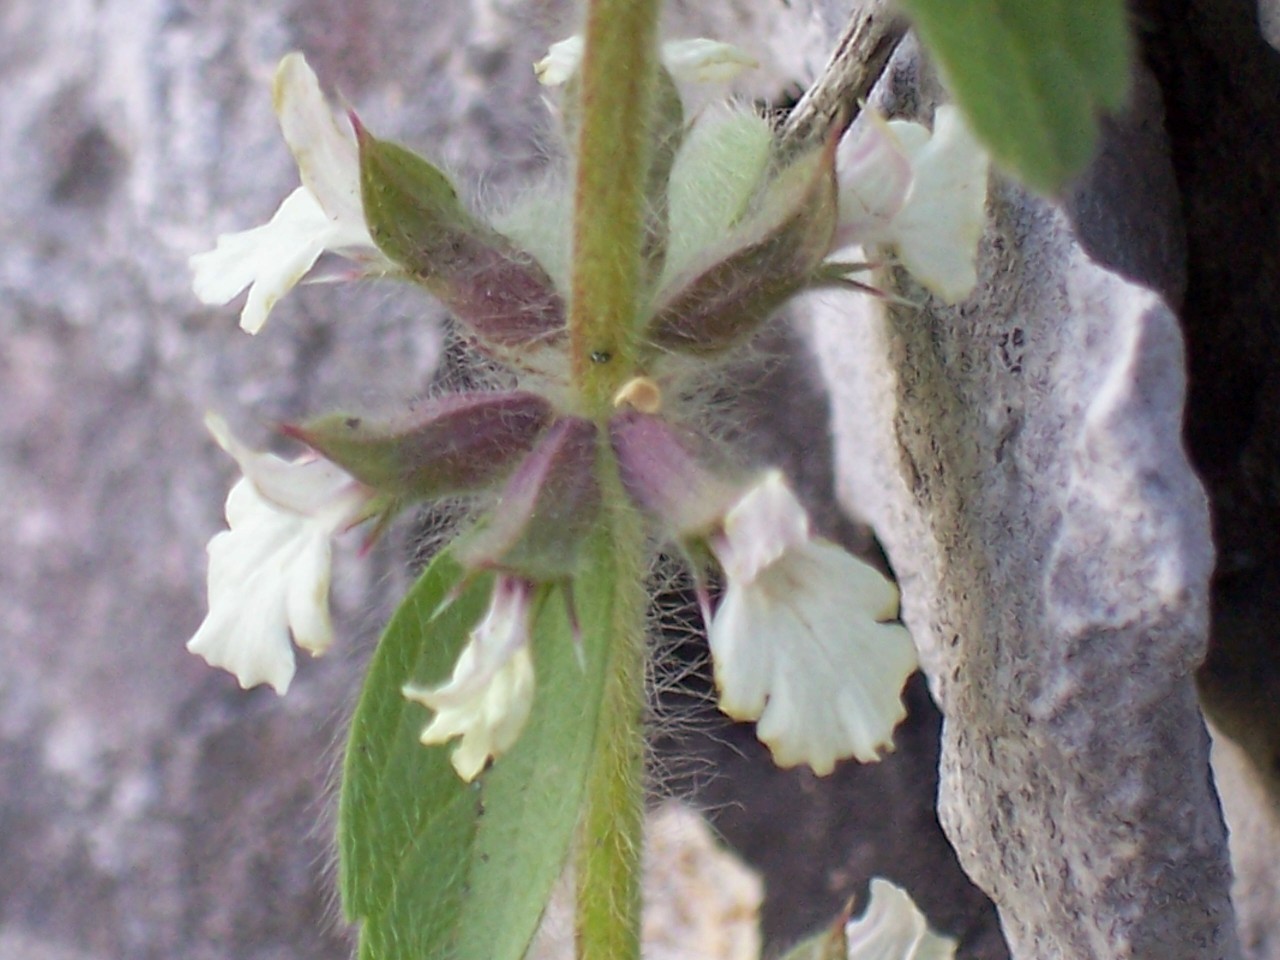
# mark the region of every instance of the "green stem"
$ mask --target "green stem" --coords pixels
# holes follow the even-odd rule
[[[603,423],[613,413],[612,400],[619,388],[635,374],[645,236],[645,200],[650,161],[650,130],[657,75],[659,0],[588,0],[580,87],[579,136],[575,193],[572,298],[569,322],[572,374],[583,414]],[[608,442],[602,444],[599,468],[610,547],[602,561],[614,565],[608,641],[609,658],[597,733],[587,781],[576,855],[577,897],[576,935],[578,960],[639,960],[644,783],[645,530],[625,495]]]
[[[647,598],[644,563],[646,543],[642,522],[623,494],[611,452],[605,446],[600,457],[607,503],[615,505],[606,515],[611,542],[609,554],[615,573],[610,620],[610,655],[595,746],[588,775],[577,850],[577,902],[576,935],[578,960],[639,960],[644,800],[645,620]]]
[[[613,394],[633,375],[641,284],[650,121],[656,83],[659,0],[588,0],[580,90],[581,102],[574,221],[574,256],[569,324],[573,375],[586,415],[602,420],[608,415]]]

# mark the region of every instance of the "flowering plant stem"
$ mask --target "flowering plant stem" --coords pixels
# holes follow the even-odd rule
[[[656,80],[659,0],[588,0],[586,19],[573,232],[572,300],[569,319],[573,376],[584,414],[602,422],[612,414],[614,394],[635,374],[635,345],[640,307],[650,120]],[[576,940],[578,960],[638,960],[640,955],[641,853],[643,844],[645,533],[641,520],[624,495],[612,450],[606,442],[601,445],[599,468],[604,507],[601,523],[608,524],[616,575],[609,603],[609,655],[599,727],[587,780],[578,847]]]
[[[605,512],[615,577],[608,615],[604,620],[611,632],[599,724],[587,778],[578,845],[576,939],[578,960],[638,960],[640,955],[641,857],[643,842],[645,669],[644,619],[646,607],[643,560],[644,532],[640,517],[625,503],[611,454],[601,456],[606,491],[617,508]]]
[[[609,414],[614,393],[633,375],[642,268],[645,199],[644,192],[648,169],[650,117],[656,78],[659,0],[590,0],[587,9],[584,56],[580,78],[581,105],[573,230],[574,244],[571,309],[568,323],[572,346],[572,371],[587,415],[601,420]]]

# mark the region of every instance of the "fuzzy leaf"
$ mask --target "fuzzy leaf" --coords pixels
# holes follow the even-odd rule
[[[428,499],[479,490],[502,478],[531,447],[552,417],[549,403],[535,394],[513,391],[453,395],[428,401],[409,414],[391,423],[378,423],[342,414],[328,415],[300,425],[285,425],[282,432],[306,443],[378,493],[400,500]]]
[[[564,328],[564,305],[549,275],[531,256],[515,247],[508,239],[468,212],[448,178],[426,159],[399,145],[373,137],[357,122],[362,200],[369,232],[380,250],[443,301],[461,322],[469,326],[485,343],[499,347],[516,347],[555,338]]]
[[[419,960],[444,956],[454,960],[521,960],[566,861],[574,833],[597,724],[608,655],[614,563],[608,538],[596,535],[589,541],[574,592],[584,640],[580,660],[560,590],[553,590],[537,615],[533,643],[537,686],[532,714],[518,742],[470,787],[459,779],[449,762],[450,745],[423,747],[417,739],[430,714],[400,696],[403,682],[439,682],[446,678],[470,628],[483,609],[491,578],[481,577],[430,623],[429,618],[462,575],[460,565],[446,552],[431,564],[393,619],[376,652],[355,717],[345,766],[340,815],[341,889],[347,917],[361,922],[361,960]]]
[[[521,960],[562,869],[574,839],[599,720],[604,682],[611,652],[614,578],[618,575],[612,540],[599,532],[586,543],[573,592],[582,632],[581,658],[574,644],[564,602],[553,594],[540,618],[535,641],[537,684],[533,713],[519,741],[483,778],[484,812],[476,839],[470,888],[454,960]]]
[[[491,578],[481,577],[432,621],[431,616],[461,579],[461,568],[448,553],[441,553],[424,572],[389,623],[372,660],[352,724],[344,767],[339,813],[340,889],[347,918],[362,921],[361,954],[386,959],[442,955],[429,947],[449,942],[456,929],[479,808],[479,792],[463,783],[452,769],[446,747],[424,748],[418,741],[424,715],[401,696],[401,687],[409,680],[441,681],[447,678],[471,627],[483,610]]]
[[[756,209],[720,243],[710,249],[671,282],[660,298],[646,332],[646,340],[661,350],[702,355],[717,353],[746,340],[789,298],[807,286],[831,245],[837,217],[837,189],[834,171],[834,142],[798,159],[777,174],[763,190]]]
[[[949,87],[975,130],[998,160],[1034,188],[1047,192],[1057,191],[1090,160],[1097,139],[1096,113],[1120,108],[1127,96],[1131,46],[1124,0],[902,0],[927,47],[938,62]]]

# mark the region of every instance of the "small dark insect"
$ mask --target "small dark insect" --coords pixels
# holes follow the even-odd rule
[[[603,364],[610,362],[611,358],[611,354],[606,351],[594,351],[591,355],[591,359],[594,363]]]

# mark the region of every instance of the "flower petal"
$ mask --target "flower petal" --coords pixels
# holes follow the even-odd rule
[[[417,699],[433,709],[461,706],[482,694],[514,654],[529,643],[532,584],[519,578],[501,575],[496,578],[488,610],[484,618],[472,631],[469,643],[459,658],[450,681],[445,685],[424,693]]]
[[[248,230],[219,236],[214,250],[192,256],[189,262],[194,274],[193,289],[198,299],[208,305],[226,304],[247,286],[251,289],[239,325],[253,335],[261,329],[275,303],[295,286],[330,245],[336,231],[334,226],[306,187],[300,187],[288,196],[267,224]]]
[[[298,166],[302,181],[331,220],[363,229],[364,217],[361,199],[358,152],[354,138],[340,127],[321,89],[317,78],[301,53],[294,52],[284,57],[278,66],[273,89],[273,99],[283,135]],[[366,231],[363,237],[370,247],[373,243]]]
[[[917,662],[911,638],[903,626],[881,622],[897,617],[898,589],[875,569],[828,542],[810,537],[808,517],[779,471],[769,471],[725,515],[722,532],[711,537],[708,544],[727,575],[727,590],[708,628],[721,709],[736,719],[757,721],[757,733],[782,767],[807,762],[817,774],[830,773],[836,760],[852,755],[865,762],[878,759],[881,749],[890,749],[892,730],[905,714],[899,693]]]
[[[661,50],[662,63],[676,80],[688,82],[728,82],[744,70],[757,67],[759,62],[743,51],[729,44],[704,38],[695,38],[663,43]],[[575,35],[551,45],[546,56],[534,64],[534,71],[540,83],[547,86],[563,85],[580,70],[585,48],[582,35]]]
[[[319,457],[306,457],[293,461],[287,461],[275,455],[253,450],[234,436],[225,420],[215,414],[206,414],[205,423],[221,448],[235,459],[243,474],[253,483],[260,495],[281,510],[310,518],[329,527],[330,535],[362,519],[371,495],[338,466]]]
[[[770,470],[725,514],[723,540],[715,545],[716,554],[731,581],[746,585],[754,581],[759,573],[786,553],[808,542],[810,533],[808,516],[779,470]]]
[[[730,578],[726,595],[708,631],[723,710],[735,719],[758,720],[757,732],[782,767],[808,763],[818,775],[829,773],[837,760],[851,755],[864,762],[878,760],[880,751],[892,748],[892,730],[906,714],[900,698],[903,685],[916,666],[915,648],[904,626],[877,622],[897,611],[896,589],[874,569],[831,544],[816,540],[790,552],[746,585]]]
[[[954,939],[941,936],[929,930],[925,917],[904,890],[881,878],[873,878],[870,887],[870,903],[861,917],[848,923],[844,929],[848,960],[953,960],[956,948]]]
[[[458,735],[462,740],[450,756],[456,772],[469,783],[482,771],[490,759],[500,755],[514,746],[531,712],[535,682],[532,658],[528,648],[522,648],[513,655],[482,694],[475,700],[459,706],[442,708],[420,737],[424,744],[443,743]],[[412,692],[407,690],[406,695],[412,697]]]
[[[270,221],[263,226],[219,237],[214,250],[190,257],[196,296],[206,304],[226,304],[248,286],[250,294],[241,315],[241,327],[251,334],[260,331],[275,303],[299,282],[324,251],[342,251],[358,257],[373,253],[373,258],[383,262],[365,224],[360,188],[360,170],[356,143],[339,128],[314,75],[301,53],[285,56],[277,71],[274,98],[283,133],[298,165],[303,184],[286,198]]]
[[[546,56],[534,64],[534,72],[539,83],[546,86],[559,86],[570,80],[580,67],[585,45],[582,35],[575,35],[551,45]]]
[[[246,475],[233,486],[225,507],[229,528],[209,541],[209,614],[187,647],[212,665],[230,670],[245,688],[267,682],[281,695],[287,690],[296,668],[291,641],[318,656],[330,646],[333,635],[328,603],[331,574],[331,536],[368,515],[370,493],[333,465],[312,457],[290,463],[272,455],[253,451],[234,437],[224,420],[210,413],[205,421],[221,447],[235,458]]]
[[[433,689],[407,685],[402,690],[404,696],[437,712],[419,738],[424,745],[441,744],[460,736],[461,742],[450,755],[457,774],[469,783],[483,770],[489,759],[503,753],[516,742],[531,710],[534,687],[533,665],[529,647],[534,585],[517,577],[501,576],[496,579],[488,613],[474,630],[458,658],[449,682]]]
[[[837,169],[840,183],[838,224],[836,246],[852,244],[867,245],[890,240],[892,222],[905,203],[912,180],[910,160],[892,128],[875,112],[868,110],[864,119],[842,140],[837,153]]]
[[[328,600],[331,582],[332,550],[330,537],[322,529],[312,532],[315,540],[309,549],[299,552],[289,570],[289,578],[285,595],[285,611],[295,644],[315,656],[321,656],[332,645],[333,633]]]
[[[329,535],[302,516],[283,512],[262,497],[247,478],[240,479],[228,496],[226,512],[231,529],[216,535],[209,543],[209,613],[187,648],[214,666],[231,671],[245,689],[265,682],[284,695],[296,670],[289,632],[306,639],[308,648],[318,653],[331,643],[328,612]]]
[[[968,128],[957,108],[945,104],[935,111],[933,135],[917,146],[905,140],[897,130],[916,172],[909,198],[894,223],[895,241],[901,262],[920,282],[948,303],[965,298],[976,283],[976,250],[985,226],[985,209],[989,160],[985,151]]]
[[[728,82],[744,71],[759,66],[758,61],[740,49],[730,44],[703,38],[695,38],[663,43],[661,51],[662,61],[675,79],[687,82]]]

